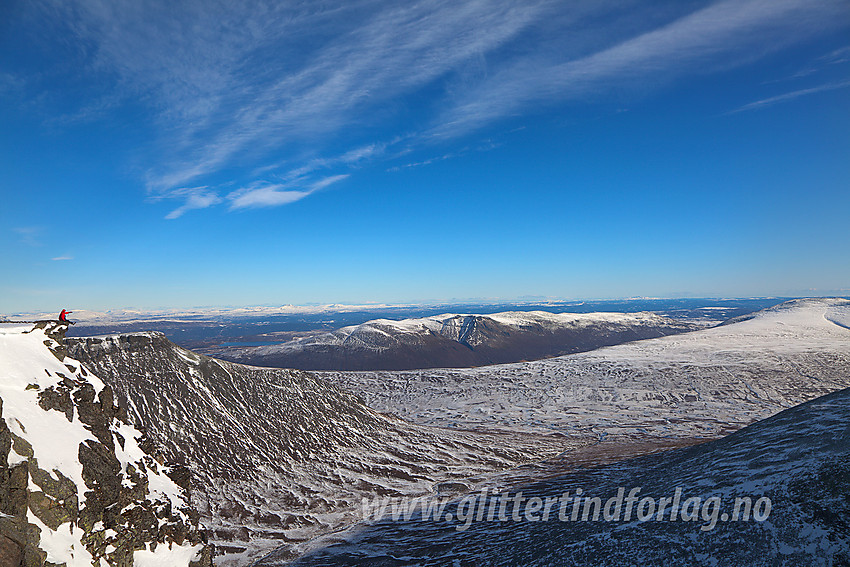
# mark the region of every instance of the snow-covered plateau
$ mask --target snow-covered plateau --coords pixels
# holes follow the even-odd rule
[[[415,423],[432,426],[607,436],[662,437],[717,437],[802,402],[850,385],[850,301],[842,299],[810,299],[790,301],[726,324],[697,331],[607,347],[588,352],[535,361],[461,369],[437,369],[391,372],[315,372],[319,376],[363,397],[368,405],[380,411],[393,412]]]
[[[283,562],[273,554],[257,564],[263,567],[290,565],[299,567],[352,566],[395,566],[439,567],[447,565],[502,567],[643,567],[650,566],[833,567],[850,564],[850,409],[850,389],[844,389],[794,407],[714,441],[573,472],[500,490],[475,492],[446,506],[438,521],[420,511],[394,519],[390,516],[352,532],[345,541],[310,553],[293,562]]]

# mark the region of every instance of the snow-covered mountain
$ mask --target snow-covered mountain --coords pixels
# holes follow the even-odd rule
[[[786,566],[826,567],[850,564],[850,389],[844,389],[782,412],[716,441],[579,471],[532,484],[507,487],[499,493],[477,493],[446,506],[439,521],[423,520],[421,512],[393,522],[391,518],[354,530],[345,541],[287,563],[272,554],[257,565],[311,567],[339,565],[364,566],[441,566],[445,565],[619,567],[716,565],[753,567]],[[477,515],[477,503],[495,501],[508,500],[506,519]],[[549,499],[559,499],[544,520],[543,504]],[[572,517],[576,498],[580,501],[579,515]],[[623,498],[638,489],[631,504]],[[512,512],[518,501],[521,513],[515,518]],[[565,514],[561,517],[561,503],[566,501]],[[662,498],[668,499],[662,511]]]
[[[787,302],[730,324],[686,333],[603,348],[589,352],[529,362],[464,369],[438,369],[392,372],[316,372],[343,388],[360,394],[371,408],[396,413],[416,424],[472,428],[503,428],[530,432],[591,433],[603,436],[716,437],[797,404],[850,385],[850,301],[842,299],[809,299]]]
[[[376,495],[411,496],[465,489],[467,479],[549,457],[592,441],[587,438],[532,434],[480,433],[414,426],[394,416],[374,412],[357,397],[307,372],[243,366],[198,355],[172,344],[159,333],[134,334],[67,340],[70,352],[114,388],[117,397],[128,409],[130,419],[162,446],[166,457],[185,464],[193,473],[193,504],[200,510],[202,523],[211,531],[210,540],[226,556],[216,559],[219,565],[245,565],[251,559],[282,546],[281,554],[293,557],[315,544],[315,538],[349,526],[360,519],[362,498]]]
[[[242,565],[275,549],[267,561],[277,565],[351,536],[362,517],[362,498],[465,494],[486,487],[498,491],[562,475],[566,471],[717,437],[814,397],[850,386],[850,302],[843,300],[808,300],[788,303],[727,325],[625,344],[540,361],[473,368],[383,372],[309,372],[245,366],[201,356],[174,345],[157,332],[66,340],[69,353],[108,383],[134,423],[161,446],[165,459],[182,464],[192,473],[192,500],[219,551],[218,565]],[[351,558],[352,564],[376,564],[370,554],[401,533],[364,531],[363,546]],[[458,547],[438,529],[433,549],[413,534],[409,540],[429,565],[446,564],[438,550]],[[471,546],[494,564],[509,564],[525,550],[549,548],[525,545],[521,531],[502,534],[514,546],[494,556]],[[393,565],[417,561],[395,552],[378,560]],[[472,344],[476,339],[459,324],[456,334]],[[594,541],[613,536],[604,530],[587,538]],[[713,480],[692,480],[706,491]],[[575,549],[595,549],[582,538]],[[321,555],[308,555],[308,561],[324,561]],[[660,535],[676,542],[679,534]],[[340,563],[338,554],[328,564]]]
[[[702,328],[699,324],[648,313],[551,313],[540,311],[522,312],[517,311],[483,315],[446,314],[432,317],[399,320],[379,319],[321,334],[297,339],[276,345],[247,347],[243,346],[219,347],[212,354],[223,359],[257,365],[308,370],[392,370],[447,367],[467,367],[534,359],[584,351],[625,342],[674,334]]]
[[[67,326],[52,321],[35,324],[0,324],[0,432],[0,565],[90,567],[97,565],[196,567],[211,566],[211,551],[197,525],[198,514],[188,506],[186,470],[164,466],[150,441],[127,422],[126,415],[114,402],[114,392],[79,362],[68,356],[62,343]]]

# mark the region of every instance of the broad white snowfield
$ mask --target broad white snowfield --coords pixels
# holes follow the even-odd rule
[[[602,348],[589,352],[535,361],[462,369],[352,372],[329,371],[316,374],[362,396],[368,405],[378,410],[392,412],[418,424],[447,427],[509,430],[530,432],[591,433],[598,436],[659,437],[716,437],[815,397],[850,386],[850,329],[847,325],[850,301],[839,299],[810,299],[789,302],[724,325],[697,331]]]
[[[2,416],[11,432],[28,443],[32,449],[32,456],[18,454],[14,443],[9,455],[7,465],[13,465],[29,460],[37,461],[37,466],[59,481],[62,475],[74,483],[80,509],[85,505],[88,488],[83,478],[83,466],[78,455],[81,442],[97,439],[75,412],[70,422],[63,412],[43,409],[38,402],[39,392],[58,385],[67,377],[88,382],[98,394],[104,389],[104,383],[74,359],[67,357],[60,361],[51,349],[60,345],[44,331],[29,324],[0,324],[0,398],[2,402]],[[83,531],[71,522],[65,523],[53,531],[28,510],[27,519],[41,530],[41,548],[47,552],[47,560],[57,564],[64,563],[69,567],[88,567],[99,564],[107,565],[102,560],[95,563],[82,541]],[[154,553],[142,550],[135,553],[138,567],[185,567],[197,554],[201,546],[160,544]],[[115,445],[115,454],[123,471],[131,464],[137,467],[145,455],[136,442],[141,434],[131,426],[122,424],[112,426],[113,434],[118,433],[125,443]],[[148,469],[149,499],[168,499],[175,512],[185,506],[180,488],[165,474]],[[30,491],[41,490],[30,475]]]

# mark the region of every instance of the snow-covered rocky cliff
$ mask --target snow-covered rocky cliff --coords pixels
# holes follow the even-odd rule
[[[115,402],[113,391],[77,360],[69,357],[62,342],[67,325],[46,321],[33,324],[0,324],[0,500],[0,565],[88,567],[96,566],[145,567],[202,567],[211,565],[212,550],[197,525],[199,515],[187,505],[189,497],[185,470],[166,466],[155,446],[127,421],[125,412]]]
[[[361,498],[461,495],[485,488],[498,490],[637,455],[717,437],[812,398],[850,385],[850,337],[847,300],[794,301],[724,326],[636,342],[541,361],[474,368],[384,372],[317,373],[247,366],[213,359],[179,348],[157,332],[67,340],[70,353],[105,380],[128,411],[131,422],[147,431],[169,460],[180,462],[192,473],[192,500],[221,555],[215,561],[220,565],[244,565],[274,548],[267,560],[279,565],[350,535],[362,515]],[[371,564],[367,546],[361,561]]]

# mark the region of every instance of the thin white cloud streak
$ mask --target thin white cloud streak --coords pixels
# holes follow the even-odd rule
[[[299,166],[284,173],[277,174],[281,181],[290,181],[302,179],[314,172],[338,166],[355,166],[359,163],[376,157],[384,153],[389,144],[383,143],[372,143],[367,145],[356,147],[338,156],[327,158],[314,158]],[[254,170],[253,175],[258,175],[272,171],[282,169],[282,164],[275,164]]]
[[[839,64],[844,63],[850,61],[850,46],[846,46],[835,50],[827,55],[820,58],[822,61],[826,61],[827,64]]]
[[[171,198],[181,198],[185,200],[184,204],[166,215],[165,218],[170,220],[179,218],[188,211],[207,208],[222,202],[222,200],[214,190],[211,190],[206,186],[190,188],[181,188],[173,191],[166,197]],[[159,199],[165,198],[160,195]]]
[[[383,152],[386,146],[385,144],[377,144],[373,143],[368,145],[353,149],[340,156],[340,160],[345,163],[355,163],[374,157],[374,156]]]
[[[248,208],[273,207],[293,203],[306,197],[312,193],[308,191],[292,190],[286,190],[283,185],[268,185],[259,187],[252,188],[244,192],[233,195],[230,209],[234,210]]]
[[[717,3],[657,29],[649,31],[587,56],[555,64],[537,61],[520,61],[503,69],[474,88],[439,120],[432,132],[434,136],[449,137],[456,136],[519,111],[533,103],[601,97],[615,89],[646,88],[647,84],[657,87],[685,74],[698,74],[740,66],[821,31],[831,23],[837,23],[844,7],[840,1],[822,2],[816,6],[805,0],[731,0]]]
[[[333,184],[348,178],[351,174],[337,174],[339,175],[330,176],[326,178],[320,180],[314,183],[311,188],[311,192],[317,191],[325,188]]]
[[[28,246],[35,247],[42,246],[41,236],[43,235],[45,231],[44,227],[38,226],[29,226],[25,227],[15,227],[11,230],[17,234],[21,243]]]
[[[227,197],[230,202],[230,210],[234,210],[250,208],[273,207],[293,203],[302,199],[333,184],[348,178],[350,174],[340,174],[327,177],[314,182],[308,189],[294,189],[284,184],[260,184],[241,189],[233,192]]]
[[[64,256],[60,256],[52,258],[52,261],[69,261],[74,259],[74,257],[69,255],[62,255]]]
[[[764,108],[779,103],[787,102],[804,96],[839,89],[850,87],[850,81],[843,81],[845,82],[830,83],[809,88],[801,89],[760,100],[744,105],[730,112],[730,114]]]

